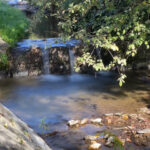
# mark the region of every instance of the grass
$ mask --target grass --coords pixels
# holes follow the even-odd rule
[[[29,24],[28,20],[24,14],[19,10],[10,6],[9,5],[5,3],[0,0],[0,37],[5,41],[8,43],[13,47],[16,43],[17,42],[24,37]]]

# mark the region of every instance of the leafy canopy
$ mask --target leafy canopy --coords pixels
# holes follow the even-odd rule
[[[80,39],[84,47],[84,51],[83,56],[79,57],[77,63],[76,70],[79,71],[82,64],[86,64],[93,67],[96,71],[103,70],[109,70],[117,67],[120,76],[118,80],[121,87],[126,77],[124,73],[122,73],[122,68],[126,67],[128,63],[129,58],[133,57],[137,54],[139,50],[150,49],[150,0],[64,0],[60,1],[56,0],[48,0],[46,1],[39,1],[41,8],[49,8],[55,5],[57,9],[55,13],[56,16],[59,20],[59,25],[62,30],[63,31],[61,35],[65,40],[69,40],[71,38]],[[108,63],[104,63],[106,58],[101,56],[102,52],[108,54],[111,58]],[[99,56],[98,58],[93,55],[94,50]]]

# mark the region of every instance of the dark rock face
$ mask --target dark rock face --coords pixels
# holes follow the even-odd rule
[[[66,47],[54,47],[56,48],[51,48],[50,51],[50,72],[53,74],[67,74],[71,73],[70,59],[69,54],[69,49]]]
[[[12,51],[9,55],[10,55],[10,73],[14,75],[10,75],[12,76],[35,76],[39,75],[43,73],[44,64],[43,63],[42,51],[40,48],[36,47],[33,47],[27,51],[23,51],[17,50]],[[67,74],[71,73],[70,59],[69,54],[69,49],[65,47],[53,47],[55,48],[48,49],[49,53],[49,65],[50,73],[55,74]]]
[[[40,49],[41,48],[36,47],[32,47],[30,50],[26,51],[18,51],[16,50],[10,53],[10,72],[14,75],[19,76],[20,73],[20,76],[29,76],[40,75],[42,72],[42,65],[43,67],[42,58],[42,53]]]
[[[42,54],[41,49],[36,47],[32,47],[31,51],[28,52],[26,57],[27,61],[27,67],[29,74],[29,76],[36,75],[38,75],[42,73],[42,68],[43,64],[42,59]]]

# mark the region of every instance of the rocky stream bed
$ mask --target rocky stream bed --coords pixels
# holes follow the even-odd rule
[[[84,118],[80,120],[71,120],[66,123],[68,127],[65,131],[53,131],[52,133],[48,133],[43,135],[41,135],[50,146],[55,150],[55,149],[62,150],[62,149],[69,150],[88,150],[86,149],[93,150],[115,150],[113,149],[120,150],[149,150],[150,148],[150,109],[149,109],[145,107],[140,109],[139,109],[136,114],[114,113],[104,114],[99,117],[88,118]]]

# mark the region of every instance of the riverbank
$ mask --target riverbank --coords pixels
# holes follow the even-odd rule
[[[51,150],[47,145],[32,129],[28,127],[26,123],[25,123],[15,116],[12,112],[2,105],[0,103],[0,149],[3,150],[13,150],[11,149],[18,150]]]

